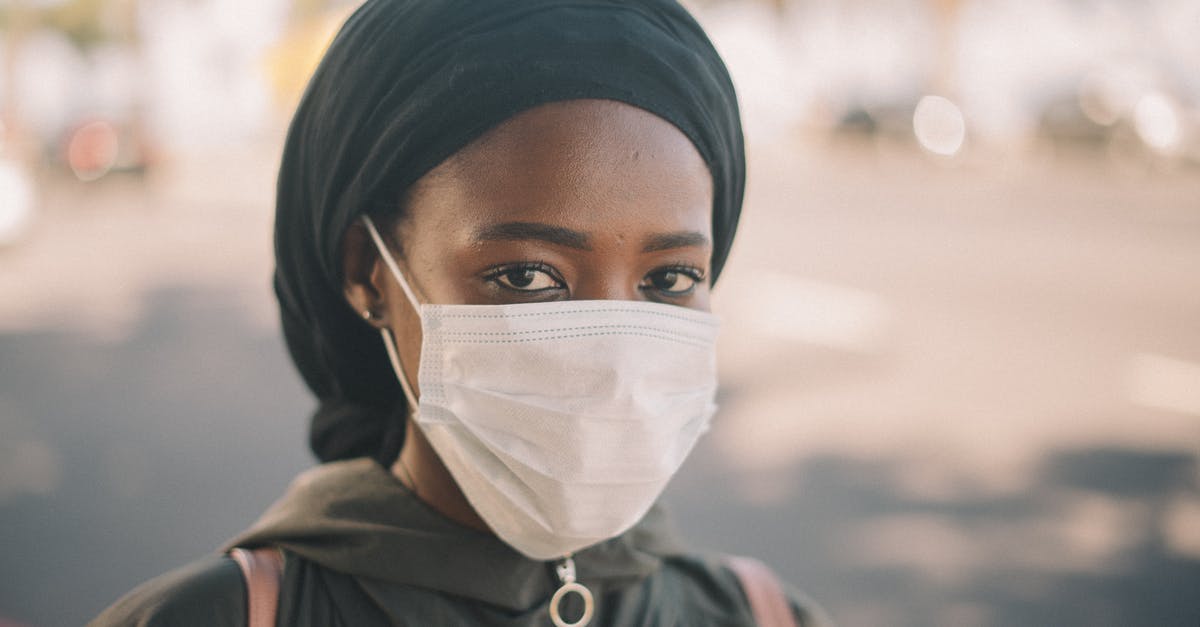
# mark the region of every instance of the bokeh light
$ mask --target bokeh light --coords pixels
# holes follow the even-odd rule
[[[30,225],[34,209],[34,188],[27,173],[17,163],[0,159],[0,247],[5,247],[16,243],[24,236]]]
[[[82,125],[72,133],[68,141],[67,152],[67,162],[74,174],[82,181],[94,181],[106,175],[116,164],[120,148],[120,137],[112,124],[106,121],[93,121]]]
[[[913,117],[913,131],[920,145],[931,153],[943,156],[954,156],[962,149],[966,135],[966,125],[962,112],[955,103],[944,97],[933,95],[927,95],[918,102]]]
[[[1139,136],[1151,148],[1161,153],[1171,153],[1179,148],[1182,140],[1182,127],[1178,109],[1168,96],[1160,92],[1151,92],[1139,99],[1134,109],[1134,117],[1135,127]]]
[[[1098,72],[1093,72],[1085,77],[1081,82],[1078,96],[1080,109],[1090,120],[1102,126],[1111,126],[1117,122],[1125,112],[1128,106],[1123,100],[1119,83],[1110,75]]]

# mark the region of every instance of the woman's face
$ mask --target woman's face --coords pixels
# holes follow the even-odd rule
[[[539,106],[511,118],[421,178],[409,191],[403,217],[383,234],[421,302],[435,304],[505,304],[561,300],[612,299],[659,302],[708,311],[712,192],[710,172],[692,143],[672,124],[633,106],[606,100],[577,100]],[[420,329],[417,315],[360,229],[352,229],[346,239],[347,297],[360,312],[368,308],[382,315],[377,324],[394,329],[404,364],[419,363]]]

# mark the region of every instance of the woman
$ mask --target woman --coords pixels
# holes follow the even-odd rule
[[[290,129],[279,180],[276,231],[276,287],[291,356],[321,404],[313,420],[311,447],[325,464],[307,473],[233,547],[271,547],[284,557],[278,592],[268,600],[283,625],[749,625],[755,622],[746,591],[724,561],[683,550],[654,501],[704,430],[715,408],[714,321],[708,295],[729,250],[743,195],[744,160],[736,100],[724,66],[696,23],[671,0],[411,0],[370,0],[349,19],[314,76]],[[246,625],[248,607],[242,570],[224,554],[159,578],[128,595],[94,621],[98,625]],[[795,593],[785,610],[802,625],[819,624],[816,611]]]

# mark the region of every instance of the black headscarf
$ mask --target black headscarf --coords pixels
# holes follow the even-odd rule
[[[312,420],[310,445],[322,461],[372,455],[387,463],[399,452],[406,406],[377,331],[353,312],[343,296],[340,243],[348,226],[364,212],[385,218],[399,211],[402,194],[417,179],[488,130],[521,111],[548,102],[587,98],[616,100],[642,108],[674,124],[692,141],[710,169],[714,189],[712,278],[716,279],[728,254],[742,204],[745,175],[743,141],[734,89],[722,61],[697,23],[673,0],[368,0],[345,23],[310,82],[289,129],[278,182],[275,240],[277,266],[275,283],[287,345],[300,372],[321,403]]]

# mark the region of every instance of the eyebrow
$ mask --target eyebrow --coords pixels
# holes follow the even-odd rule
[[[536,240],[580,250],[592,250],[591,242],[588,234],[563,227],[533,222],[506,222],[483,227],[476,231],[474,237],[475,241],[507,241]],[[643,243],[642,252],[647,253],[687,247],[712,245],[709,240],[703,233],[695,231],[682,231],[651,235]]]
[[[474,237],[476,241],[495,241],[538,240],[566,247],[582,250],[591,250],[590,240],[587,234],[570,229],[541,223],[525,222],[508,222],[483,227],[476,232]]]
[[[679,248],[710,245],[710,241],[704,234],[694,231],[677,232],[658,234],[648,237],[643,244],[642,252],[654,252]]]

